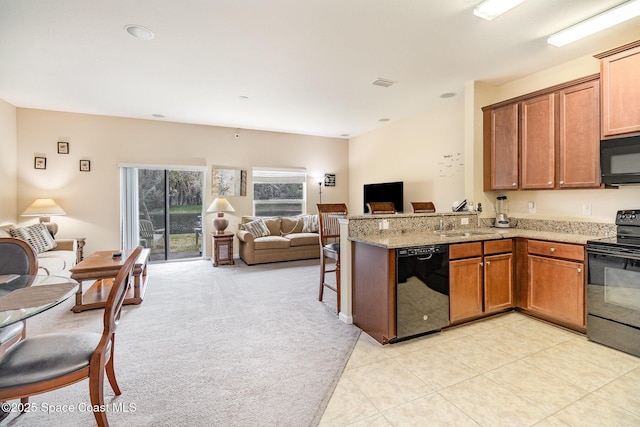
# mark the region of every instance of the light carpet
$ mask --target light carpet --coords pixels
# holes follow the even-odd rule
[[[335,310],[335,294],[327,290],[325,302],[317,302],[319,260],[298,261],[250,266],[240,261],[234,266],[212,267],[210,262],[199,260],[149,265],[150,282],[145,300],[140,306],[125,306],[116,336],[116,374],[123,395],[116,397],[105,379],[105,399],[108,404],[108,418],[112,426],[310,426],[318,424],[360,333],[357,327],[339,322]],[[34,411],[23,415],[11,414],[2,424],[14,427],[52,425],[89,426],[94,424],[93,416],[89,411],[88,380],[32,398]],[[58,306],[29,320],[27,329],[28,335],[59,331],[101,330],[103,309],[74,314],[70,311],[73,298]]]

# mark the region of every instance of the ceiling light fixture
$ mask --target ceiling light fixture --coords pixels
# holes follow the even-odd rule
[[[499,16],[505,13],[520,4],[524,2],[524,0],[485,0],[477,6],[474,10],[474,15],[484,19],[490,21]]]
[[[456,96],[456,93],[452,92],[448,92],[440,95],[440,98],[446,99],[447,98],[451,98]]]
[[[146,40],[150,40],[155,37],[154,33],[149,29],[145,27],[138,25],[133,24],[129,24],[123,28],[132,36],[141,39]]]
[[[546,42],[554,46],[560,47],[578,40],[633,18],[640,16],[640,0],[630,0],[615,7],[549,36]]]

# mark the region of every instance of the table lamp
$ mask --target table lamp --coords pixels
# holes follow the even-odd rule
[[[226,199],[222,197],[218,197],[212,203],[207,210],[207,212],[217,212],[217,217],[213,221],[213,226],[218,234],[223,234],[228,225],[228,220],[224,216],[224,212],[235,212],[235,210],[232,206]]]
[[[58,230],[58,226],[56,223],[50,222],[50,216],[66,215],[65,211],[52,199],[36,199],[20,216],[35,216],[40,217],[39,222],[45,224],[52,236],[54,237]]]

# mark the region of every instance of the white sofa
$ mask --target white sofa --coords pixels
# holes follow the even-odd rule
[[[38,274],[64,276],[69,278],[71,274],[69,270],[78,263],[78,244],[76,239],[55,239],[57,246],[53,249],[37,254],[38,263],[39,267]],[[17,227],[11,223],[0,226],[0,237],[14,237],[10,234],[9,229]]]

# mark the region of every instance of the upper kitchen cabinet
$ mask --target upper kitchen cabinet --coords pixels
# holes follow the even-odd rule
[[[559,149],[558,168],[559,177],[558,186],[562,188],[594,188],[600,186],[600,135],[599,122],[600,100],[600,88],[599,79],[565,88],[559,92],[559,126],[558,145]]]
[[[556,95],[552,93],[521,101],[522,112],[521,125],[521,161],[522,165],[521,174],[521,189],[552,189],[555,185],[555,102]]]
[[[499,107],[488,109],[483,111],[484,131],[484,191],[495,190],[515,190],[518,186],[518,146],[519,142],[518,133],[519,110],[517,102]]]
[[[640,40],[597,55],[596,56],[601,62],[602,99],[601,104],[602,111],[601,120],[601,134],[603,139],[620,136],[640,133],[640,78]]]
[[[483,108],[484,130],[484,191],[515,189],[531,190],[536,189],[590,188],[600,188],[599,161],[599,143],[600,139],[599,118],[600,99],[599,94],[599,76],[595,74]]]

